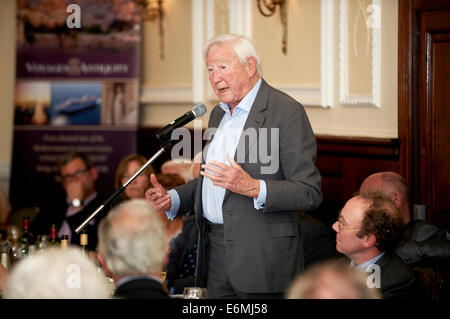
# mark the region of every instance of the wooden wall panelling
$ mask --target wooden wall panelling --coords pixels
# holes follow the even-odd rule
[[[369,175],[381,171],[391,171],[400,172],[399,159],[400,140],[396,139],[364,138],[317,136],[317,145],[318,153],[317,166],[322,176],[322,185],[323,201],[320,207],[310,214],[323,222],[330,227],[336,221],[337,213],[344,205],[347,200],[354,196],[363,180]]]
[[[448,144],[442,143],[442,139],[447,139],[441,130],[437,132],[443,135],[443,138],[438,136],[436,132],[423,134],[424,132],[440,126],[433,121],[445,121],[445,110],[439,109],[439,102],[432,95],[441,89],[434,85],[430,91],[431,81],[435,78],[434,70],[427,68],[427,63],[431,66],[435,57],[431,50],[427,52],[427,43],[433,44],[432,38],[437,31],[429,32],[424,26],[427,20],[420,20],[422,15],[428,15],[427,11],[437,16],[443,11],[450,9],[450,2],[446,0],[399,0],[398,59],[398,119],[399,137],[402,142],[400,149],[400,170],[411,188],[411,204],[421,204],[427,206],[427,219],[441,226],[450,226],[450,216],[448,208],[444,208],[446,202],[444,198],[436,199],[434,193],[429,193],[432,188],[439,190],[446,189],[446,177],[442,180],[445,173],[443,168],[436,174],[433,167],[426,167],[425,163],[435,160],[435,155],[448,153]],[[439,23],[440,19],[436,17],[428,21],[434,23]],[[430,62],[423,62],[421,57],[430,57]],[[444,112],[440,115],[434,114],[436,108]],[[427,116],[434,119],[432,122],[425,120]],[[439,80],[438,84],[443,86],[443,81]],[[440,27],[440,32],[448,29]],[[425,160],[421,160],[423,156],[425,150]],[[444,67],[440,67],[437,71],[441,71]],[[443,18],[444,23],[449,19]],[[446,145],[439,149],[439,145]],[[432,133],[434,140],[430,138]],[[446,158],[445,154],[442,158]]]

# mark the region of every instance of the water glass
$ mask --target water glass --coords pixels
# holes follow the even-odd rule
[[[206,299],[207,297],[207,290],[206,288],[196,287],[186,287],[185,289],[184,287],[183,298],[186,299]]]

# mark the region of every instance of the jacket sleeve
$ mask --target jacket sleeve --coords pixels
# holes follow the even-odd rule
[[[290,107],[287,112],[279,112],[284,113],[281,119],[279,129],[279,163],[283,179],[264,179],[267,186],[267,194],[264,212],[287,211],[310,210],[317,208],[320,204],[322,199],[321,188],[321,177],[319,172],[315,165],[316,157],[316,141],[306,113],[300,104],[296,103],[295,107]]]
[[[450,257],[450,240],[447,239],[445,231],[430,223],[423,221],[416,220],[414,221],[410,230],[404,240],[402,241],[397,249],[397,253],[408,265],[419,261],[425,258],[441,259]]]
[[[180,206],[177,213],[178,215],[181,211],[182,212],[194,211],[195,194],[197,186],[198,180],[199,179],[194,179],[185,184],[179,186],[173,189],[178,193],[178,194],[180,198]]]

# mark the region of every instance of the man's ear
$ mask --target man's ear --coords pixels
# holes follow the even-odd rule
[[[376,242],[376,238],[375,235],[371,234],[367,235],[364,238],[363,244],[365,248],[369,248],[375,246]]]
[[[256,58],[252,56],[248,58],[247,57],[246,69],[248,73],[249,77],[252,77],[256,74],[257,70],[256,64],[257,66]]]
[[[94,252],[96,255],[96,257],[102,268],[107,269],[108,269],[106,263],[104,256],[99,250],[98,252]]]
[[[99,251],[93,253],[97,254],[96,257],[101,266],[103,270],[104,274],[109,276],[114,277],[108,267],[105,259],[103,254]]]
[[[401,207],[403,199],[401,193],[399,192],[394,192],[392,196],[392,199],[397,207]]]

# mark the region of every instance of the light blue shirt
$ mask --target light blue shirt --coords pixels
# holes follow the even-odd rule
[[[219,105],[225,112],[212,141],[209,145],[206,156],[206,164],[213,160],[230,165],[226,157],[227,154],[234,158],[238,143],[244,126],[262,81],[261,77],[252,89],[241,101],[234,109],[232,115],[228,104],[220,102]],[[223,219],[222,206],[226,189],[222,187],[214,185],[210,178],[204,177],[202,187],[202,196],[203,214],[206,219],[213,223],[219,224],[223,224]],[[260,187],[259,197],[253,200],[255,209],[262,209],[266,200],[267,190],[265,182],[259,179]],[[167,214],[171,220],[175,217],[180,205],[180,199],[178,193],[174,190],[169,190],[172,201],[172,209]]]
[[[355,267],[355,265],[353,261],[350,262],[350,266],[353,268],[360,270],[364,272],[366,272],[369,266],[376,263],[385,253],[386,252],[383,252],[381,253],[372,259],[367,261],[366,262]]]

